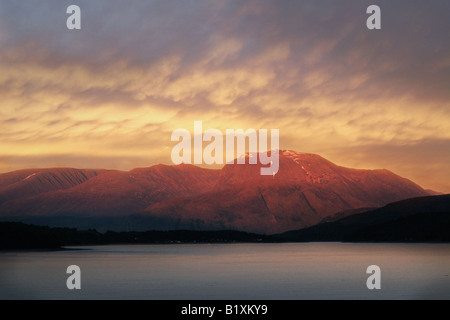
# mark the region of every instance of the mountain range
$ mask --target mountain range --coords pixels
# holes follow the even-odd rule
[[[221,230],[226,229],[271,234],[310,227],[322,222],[345,217],[364,210],[360,208],[379,208],[389,203],[410,198],[427,196],[433,194],[414,183],[387,170],[367,170],[346,168],[335,164],[318,155],[287,150],[279,150],[279,172],[273,176],[260,176],[260,165],[248,164],[248,158],[256,155],[246,154],[246,164],[227,164],[221,169],[207,169],[187,164],[175,165],[158,165],[126,171],[95,169],[56,168],[52,169],[29,169],[0,174],[0,221],[21,221],[52,225],[81,226],[95,228],[112,227],[119,231],[128,229],[151,230],[174,229],[207,230]]]

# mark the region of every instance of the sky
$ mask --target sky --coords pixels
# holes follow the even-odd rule
[[[371,1],[341,0],[190,0],[30,1],[0,0],[0,172],[29,168],[48,167],[104,168],[126,170],[163,163],[171,164],[171,151],[176,143],[171,141],[171,132],[182,127],[193,132],[194,120],[202,120],[203,129],[279,129],[280,148],[318,154],[339,165],[367,169],[388,169],[427,188],[450,194],[450,0],[407,0]],[[366,27],[367,7],[376,3],[381,9],[381,30],[370,30]],[[81,30],[68,30],[66,9],[73,3],[81,8]]]

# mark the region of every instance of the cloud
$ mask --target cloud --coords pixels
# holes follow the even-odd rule
[[[6,168],[18,168],[35,162],[41,164],[55,156],[67,160],[69,165],[85,165],[90,155],[95,165],[101,159],[115,167],[138,162],[119,160],[124,158],[149,159],[148,165],[168,160],[171,146],[170,133],[177,128],[192,128],[193,120],[203,120],[204,128],[280,128],[281,147],[345,158],[348,151],[365,154],[350,164],[357,166],[376,165],[369,159],[378,159],[383,165],[383,150],[405,150],[412,145],[437,163],[435,167],[450,173],[445,157],[435,157],[434,141],[450,141],[450,45],[443,30],[450,29],[449,15],[450,3],[444,0],[428,4],[421,1],[268,1],[241,0],[215,1],[208,0],[164,1],[77,1],[82,13],[82,30],[70,31],[65,27],[66,9],[71,1],[19,1],[5,0],[0,5],[0,140],[5,155],[16,160]],[[382,8],[382,30],[370,31],[365,27],[366,7],[376,3]],[[417,177],[426,184],[447,188],[437,170]],[[411,172],[422,166],[424,159],[411,156],[402,158]]]

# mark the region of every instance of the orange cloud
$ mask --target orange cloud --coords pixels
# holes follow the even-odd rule
[[[123,169],[165,162],[170,164],[171,132],[179,127],[192,130],[193,120],[203,120],[204,129],[215,128],[223,131],[228,128],[280,128],[280,147],[321,154],[340,164],[363,168],[387,168],[414,180],[423,186],[449,192],[450,160],[445,150],[450,140],[449,44],[442,30],[450,30],[449,19],[430,19],[450,10],[448,1],[437,1],[430,6],[418,1],[390,4],[392,14],[396,14],[396,25],[386,24],[380,32],[371,34],[357,17],[366,4],[337,4],[332,1],[318,2],[201,1],[188,5],[183,2],[136,2],[136,6],[122,10],[119,1],[117,12],[103,13],[101,2],[83,4],[84,26],[78,34],[54,27],[53,15],[65,23],[54,4],[43,2],[41,10],[33,11],[31,7],[0,4],[0,96],[0,143],[2,150],[0,171],[37,166],[91,166],[102,166]],[[414,20],[415,35],[406,28]]]

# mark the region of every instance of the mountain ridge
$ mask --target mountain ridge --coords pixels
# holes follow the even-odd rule
[[[89,177],[82,171],[76,173],[81,176],[85,175],[87,179],[75,179],[67,185],[47,184],[48,190],[10,194],[1,192],[10,181],[12,173],[0,174],[0,218],[27,216],[46,217],[117,217],[136,214],[141,215],[150,221],[165,221],[164,228],[190,228],[194,230],[215,229],[227,229],[266,233],[279,233],[293,228],[304,228],[318,223],[325,219],[332,219],[337,213],[364,207],[379,207],[391,202],[414,197],[428,195],[427,191],[411,181],[384,169],[369,170],[341,167],[318,155],[287,150],[279,150],[279,172],[273,176],[260,176],[260,164],[227,164],[221,169],[207,169],[188,164],[174,165],[158,165],[126,171],[112,170],[88,171]],[[18,190],[37,178],[30,169],[15,174],[23,180],[15,187]],[[53,170],[61,173],[62,169],[44,169],[49,176]],[[153,222],[149,229],[164,227]],[[89,169],[66,169],[64,170],[89,170]],[[246,153],[247,160],[251,155]]]
[[[141,213],[156,217],[170,217],[183,227],[203,229],[207,227],[220,228],[234,228],[251,232],[268,233],[276,233],[295,225],[300,228],[313,225],[338,212],[365,207],[378,207],[394,201],[428,194],[418,185],[385,169],[375,170],[354,169],[338,166],[318,155],[296,152],[289,150],[280,150],[280,168],[275,176],[259,176],[260,165],[248,165],[249,154],[244,155],[247,159],[246,164],[227,164],[222,169],[216,187],[207,193],[187,198],[170,199],[151,205]]]

